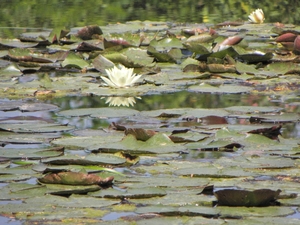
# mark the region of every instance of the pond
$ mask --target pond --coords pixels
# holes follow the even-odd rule
[[[0,224],[7,224],[142,224],[215,224],[234,223],[299,224],[300,128],[300,77],[298,38],[300,33],[298,1],[278,1],[274,4],[233,1],[104,1],[42,1],[2,1],[0,5],[4,9],[0,26],[0,169]],[[113,80],[108,69],[116,65],[114,71],[121,67],[122,74],[132,74],[127,68],[133,68],[135,73],[126,87],[121,87],[122,79]],[[250,13],[257,8],[263,8],[266,19],[259,24],[247,21]]]

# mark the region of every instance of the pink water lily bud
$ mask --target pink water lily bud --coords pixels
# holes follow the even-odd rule
[[[294,49],[295,53],[300,54],[300,35],[299,35],[295,38],[294,43]]]
[[[274,40],[277,42],[294,42],[295,38],[296,40],[297,35],[293,33],[287,33],[283,34],[279,36]]]

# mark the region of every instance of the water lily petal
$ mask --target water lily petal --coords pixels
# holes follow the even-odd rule
[[[119,87],[116,85],[112,82],[111,81],[111,80],[103,76],[101,76],[102,79],[108,86],[113,87]]]
[[[121,64],[110,69],[105,70],[108,76],[108,77],[104,79],[102,78],[109,86],[114,87],[127,87],[133,85],[141,76],[142,75],[137,75],[133,73],[134,68],[127,68]],[[108,82],[108,78],[110,81]]]
[[[249,17],[249,21],[255,23],[261,24],[265,20],[264,13],[262,9],[257,9],[251,13],[248,17]]]
[[[136,83],[138,80],[142,75],[137,75],[131,78],[133,78],[131,81],[132,84]]]

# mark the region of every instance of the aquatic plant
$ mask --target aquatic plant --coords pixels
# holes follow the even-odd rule
[[[264,13],[262,9],[257,9],[251,13],[248,17],[249,17],[249,21],[253,23],[261,24],[265,20]]]
[[[113,68],[105,70],[109,78],[102,76],[101,77],[106,84],[111,87],[116,88],[128,87],[132,85],[137,82],[137,81],[141,76],[142,75],[137,75],[134,73],[133,72],[133,68],[126,68],[126,67],[122,65],[117,65],[119,66],[114,66]]]

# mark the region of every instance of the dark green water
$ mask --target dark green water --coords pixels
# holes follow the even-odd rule
[[[204,23],[215,24],[230,20],[231,21],[247,21],[250,13],[257,8],[262,8],[265,14],[265,23],[272,23],[276,22],[298,24],[300,23],[300,14],[299,1],[295,0],[256,1],[254,0],[243,1],[235,0],[218,0],[214,1],[208,0],[167,0],[163,1],[157,0],[146,1],[142,0],[136,0],[132,1],[126,0],[51,0],[32,0],[28,1],[10,0],[2,0],[0,3],[1,10],[0,21],[0,37],[11,37],[24,31],[28,28],[36,28],[51,29],[57,27],[64,27],[69,28],[93,24],[102,25],[119,22],[123,23],[127,21],[138,20],[164,21],[188,23]],[[12,27],[17,29],[7,29]]]

